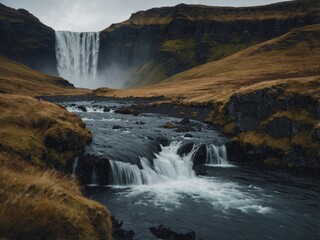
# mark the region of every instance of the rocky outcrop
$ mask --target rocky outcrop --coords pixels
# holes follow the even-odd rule
[[[296,80],[289,83],[271,84],[271,87],[256,89],[253,86],[245,91],[233,95],[223,109],[228,124],[234,124],[234,129],[232,141],[228,143],[228,147],[229,159],[234,160],[247,161],[281,167],[288,168],[320,170],[319,118],[318,112],[319,104],[319,80],[304,80]]]
[[[16,10],[0,4],[0,53],[8,57],[24,64],[34,69],[51,74],[57,75],[55,51],[55,31],[51,28],[44,25],[35,17],[27,11],[23,9]]]
[[[101,32],[99,66],[100,72],[106,68],[116,66],[125,72],[130,69],[129,77],[137,74],[132,74],[133,68],[144,78],[148,78],[148,74],[142,70],[151,71],[148,67],[153,61],[153,69],[158,68],[160,72],[153,77],[160,81],[179,72],[207,62],[223,58],[247,47],[279,36],[295,28],[320,22],[320,18],[317,12],[320,8],[318,1],[295,1],[259,7],[245,8],[220,8],[204,6],[180,4],[174,7],[157,8],[134,13],[128,21],[113,25]],[[150,80],[153,84],[156,80]],[[139,85],[139,81],[134,84]]]

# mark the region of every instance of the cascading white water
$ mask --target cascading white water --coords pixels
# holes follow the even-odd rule
[[[224,166],[229,165],[227,158],[227,153],[225,145],[219,146],[217,146],[213,144],[208,144],[207,147],[207,155],[206,164],[210,165],[214,165],[219,166],[219,165]]]
[[[98,184],[98,180],[97,171],[95,167],[95,166],[94,164],[93,168],[91,180],[91,184],[94,185]]]
[[[55,47],[57,63],[57,67],[60,76],[70,81],[77,87],[86,87],[91,88],[94,86],[93,82],[97,81],[97,67],[99,55],[100,33],[98,32],[81,32],[57,31],[55,32],[56,40],[56,45]]]
[[[75,177],[76,173],[76,169],[78,164],[79,156],[76,156],[72,165],[72,175],[74,175]]]
[[[149,185],[159,183],[163,183],[174,180],[192,179],[196,177],[193,167],[192,157],[193,157],[198,148],[194,147],[190,153],[185,156],[180,157],[177,152],[182,143],[180,142],[173,142],[169,145],[171,146],[163,147],[161,152],[155,156],[153,167],[147,158],[140,158],[142,169],[135,165],[128,163],[116,161],[110,161],[112,176],[111,182],[115,185]],[[207,145],[207,156],[206,163],[211,164],[211,163],[218,164],[228,164],[226,156],[226,150],[225,146],[216,146],[213,144]]]

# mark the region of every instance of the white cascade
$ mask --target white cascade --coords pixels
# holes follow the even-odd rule
[[[91,184],[94,185],[98,184],[98,180],[97,171],[95,166],[94,164],[93,168],[91,180]]]
[[[177,142],[173,142],[169,145],[171,146],[163,147],[160,153],[156,154],[156,158],[154,160],[154,166],[152,167],[148,159],[144,158],[140,158],[142,169],[135,165],[128,163],[116,161],[110,161],[112,176],[111,182],[115,185],[143,185],[141,184],[149,185],[157,183],[166,182],[172,180],[178,180],[194,178],[196,176],[192,168],[192,162],[191,160],[195,150],[194,150],[184,157],[180,157],[177,152],[182,143]]]
[[[79,156],[76,156],[72,165],[72,175],[74,175],[75,177],[76,173],[76,169],[78,165]]]
[[[124,162],[116,161],[110,161],[112,176],[111,182],[115,185],[148,185],[175,180],[191,179],[197,176],[193,170],[193,164],[192,159],[195,153],[198,150],[198,146],[195,146],[190,153],[185,156],[180,157],[177,152],[182,143],[180,142],[172,142],[170,146],[162,147],[162,150],[156,155],[153,166],[151,165],[149,160],[145,158],[140,158],[141,169],[136,165]],[[227,155],[225,145],[217,146],[213,144],[208,144],[207,149],[206,164],[211,165],[215,165],[228,166]]]
[[[211,165],[215,165],[219,166],[220,165],[224,166],[225,165],[229,165],[227,158],[227,154],[226,147],[225,145],[219,146],[217,146],[213,144],[208,144],[207,147],[207,155],[206,164]]]
[[[55,47],[57,63],[57,68],[60,76],[68,80],[72,83],[77,87],[92,87],[94,82],[97,80],[97,67],[99,55],[100,33],[98,32],[83,32],[55,31],[56,43]]]

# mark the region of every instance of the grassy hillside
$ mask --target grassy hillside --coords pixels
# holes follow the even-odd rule
[[[97,94],[121,97],[134,96],[142,97],[145,96],[159,96],[163,95],[170,98],[183,98],[185,102],[203,102],[218,101],[224,103],[229,100],[230,96],[236,91],[243,87],[251,86],[256,83],[265,82],[272,85],[276,80],[287,81],[297,78],[303,79],[307,77],[313,78],[319,76],[320,72],[319,66],[320,62],[320,23],[295,30],[279,37],[243,50],[229,57],[202,65],[176,75],[159,84],[148,87],[133,89],[114,90],[110,89],[99,89],[94,92]]]
[[[52,74],[57,74],[55,51],[55,31],[51,28],[41,23],[38,18],[29,13],[27,10],[10,8],[0,3],[0,55],[4,55],[10,58],[27,65],[28,66],[41,71]]]
[[[86,90],[75,89],[70,83],[63,79],[58,77],[54,77],[37,71],[30,68],[22,64],[16,62],[6,57],[0,55],[0,91],[4,93],[24,94],[33,96],[42,95],[68,95],[81,94],[86,93]]]
[[[62,174],[71,166],[75,156],[80,154],[91,139],[91,133],[86,129],[84,124],[78,116],[70,113],[63,107],[27,96],[8,94],[0,94],[0,106],[1,110],[0,121],[0,238],[7,239],[111,239],[112,229],[109,212],[101,205],[83,197],[76,181],[72,177]]]
[[[183,8],[184,11],[179,12],[180,16],[176,14],[176,9],[169,7],[154,8],[146,11],[140,11],[131,15],[131,18],[118,24],[114,24],[104,30],[105,31],[110,31],[125,26],[134,26],[138,28],[148,25],[167,25],[175,18],[184,18],[193,21],[222,21],[249,20],[256,19],[254,20],[275,19],[285,19],[319,12],[320,6],[318,0],[307,0],[303,1],[297,1],[277,3],[265,6],[235,8],[237,7],[220,7],[200,5],[191,5],[181,4],[176,6]]]
[[[205,63],[225,58],[244,49],[275,38],[301,27],[320,23],[320,2],[315,0],[307,0],[305,1],[292,1],[257,7],[234,8],[230,7],[216,7],[197,5],[188,5],[182,4],[172,7],[156,8],[135,13],[126,21],[112,25],[101,32],[101,46],[99,60],[99,69],[102,70],[109,67],[117,66],[125,73],[126,87],[137,87],[160,82],[165,79],[174,75]],[[161,73],[155,75],[154,72]],[[119,81],[123,81],[123,77]]]

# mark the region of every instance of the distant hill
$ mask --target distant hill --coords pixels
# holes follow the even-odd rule
[[[82,90],[76,89],[67,81],[59,77],[56,77],[45,74],[32,69],[22,64],[16,62],[5,57],[0,55],[0,93],[7,93],[20,94],[33,96],[46,95],[77,94],[85,93],[87,90]]]
[[[101,41],[99,64],[100,69],[116,66],[121,68],[127,75],[125,86],[130,87],[154,84],[178,73],[199,65],[212,61],[222,59],[248,47],[277,37],[297,28],[311,24],[320,23],[320,2],[312,0],[294,1],[256,7],[237,8],[225,7],[213,7],[198,5],[189,5],[181,4],[174,7],[155,8],[133,14],[129,20],[113,25],[101,32]]]
[[[97,93],[105,91],[109,95],[122,96],[158,96],[163,95],[167,97],[182,98],[189,102],[204,102],[213,101],[226,102],[233,93],[244,87],[253,87],[262,83],[271,84],[276,80],[283,82],[291,79],[319,77],[320,73],[320,24],[316,24],[297,29],[278,37],[243,50],[223,59],[204,64],[173,76],[164,81],[159,84],[136,89],[113,90],[109,89],[105,90],[101,89],[96,91]]]
[[[24,9],[15,9],[7,7],[0,3],[0,54],[4,55],[37,70],[52,74],[57,74],[55,51],[55,31],[51,28],[41,23],[38,18],[37,18]]]

